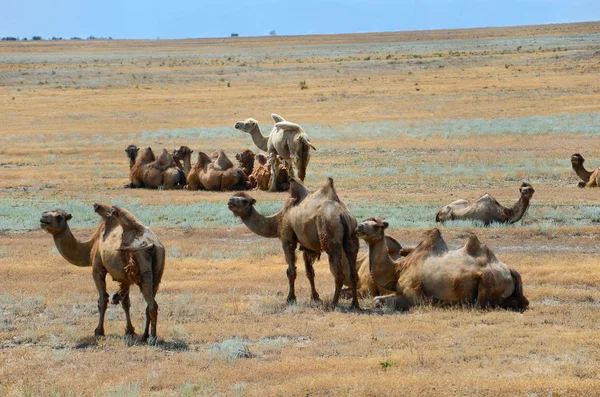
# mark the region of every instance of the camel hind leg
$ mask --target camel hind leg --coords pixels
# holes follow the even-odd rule
[[[303,256],[306,272],[307,277],[309,280],[311,288],[311,299],[316,302],[320,302],[321,300],[315,286],[315,274],[313,264],[317,258],[318,254],[313,251],[310,251],[306,249],[303,249]]]
[[[352,298],[352,302],[351,307],[355,309],[359,309],[358,294],[357,295],[358,273],[356,268],[356,264],[359,247],[358,237],[350,229],[348,222],[344,216],[340,214],[340,219],[343,229],[343,237],[342,246],[348,262],[351,282]]]
[[[121,304],[126,316],[126,325],[125,336],[135,335],[135,329],[131,322],[130,311],[131,306],[129,293],[130,291],[130,284],[121,283],[119,292],[118,293],[121,299]]]

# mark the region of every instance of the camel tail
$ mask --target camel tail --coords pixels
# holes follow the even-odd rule
[[[302,145],[300,145],[301,151],[299,154],[299,159],[297,166],[298,176],[300,180],[304,181],[306,175],[306,171],[310,158],[310,150],[311,146],[314,150],[314,146],[306,138],[302,136],[300,140]]]
[[[152,266],[153,274],[153,296],[156,296],[159,286],[161,282],[164,271],[166,254],[164,247],[157,247],[155,244],[154,249],[154,254]]]
[[[529,302],[527,298],[523,295],[523,290],[522,279],[519,273],[515,269],[510,269],[511,276],[515,284],[514,292],[507,298],[503,302],[502,306],[509,309],[516,310],[522,312],[526,310],[529,306]]]

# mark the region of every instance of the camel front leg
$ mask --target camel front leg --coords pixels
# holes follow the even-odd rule
[[[310,251],[304,248],[303,256],[306,272],[307,277],[309,280],[311,288],[311,299],[316,302],[321,302],[320,297],[316,289],[314,280],[315,278],[314,266],[313,265],[316,259],[317,255],[314,251]]]
[[[275,152],[271,152],[273,153],[270,153],[271,175],[270,186],[269,191],[271,192],[275,192],[277,191],[276,187],[276,183],[278,175],[278,171],[280,167],[280,161],[278,156]]]
[[[154,298],[153,276],[151,271],[146,271],[140,275],[141,283],[141,290],[144,298],[147,304],[145,329],[141,339],[143,341],[147,341],[150,335],[151,338],[149,342],[152,344],[156,342],[156,332],[157,324],[158,306]]]
[[[282,242],[282,246],[284,251],[286,261],[288,265],[287,274],[288,279],[289,283],[289,290],[287,300],[288,304],[296,302],[295,288],[296,270],[296,258],[295,251],[298,243],[294,240],[292,241],[286,241]]]
[[[98,300],[99,322],[97,327],[94,332],[96,337],[105,335],[104,328],[104,323],[105,313],[108,305],[109,297],[108,293],[106,291],[106,283],[105,279],[107,272],[103,267],[98,266],[94,266],[93,271],[93,277],[99,296]]]

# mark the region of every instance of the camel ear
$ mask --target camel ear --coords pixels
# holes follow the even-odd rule
[[[385,221],[381,224],[383,224],[383,228],[386,229],[389,225],[389,223]]]
[[[71,214],[67,214],[65,218],[66,221],[67,219],[67,221],[71,219],[72,219],[72,215]]]
[[[257,201],[253,198],[252,197],[251,203],[253,206],[256,202]]]
[[[194,152],[193,150],[190,150],[190,154]]]

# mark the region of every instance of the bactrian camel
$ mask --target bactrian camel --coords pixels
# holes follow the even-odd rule
[[[92,274],[99,296],[98,302],[99,322],[94,332],[96,336],[104,335],[104,319],[109,299],[106,287],[106,275],[108,274],[120,284],[117,302],[120,300],[126,317],[126,335],[134,335],[134,329],[130,317],[130,304],[129,291],[132,284],[138,284],[147,304],[145,329],[141,339],[145,341],[150,337],[156,342],[156,331],[158,307],[155,298],[164,271],[165,261],[165,250],[157,236],[130,213],[122,208],[114,208],[104,204],[96,203],[93,208],[102,218],[97,228],[87,241],[79,241],[74,237],[68,225],[72,215],[60,210],[44,212],[40,220],[40,226],[53,236],[56,247],[61,255],[71,264],[82,267],[92,266]]]
[[[255,233],[263,237],[280,238],[288,267],[287,273],[289,284],[288,302],[295,302],[296,250],[299,244],[303,254],[306,271],[311,287],[311,296],[314,301],[321,301],[316,290],[314,280],[315,275],[313,265],[323,250],[328,254],[330,268],[335,270],[335,288],[332,305],[337,306],[344,280],[342,260],[344,254],[349,262],[349,267],[352,295],[352,308],[359,308],[356,290],[357,282],[356,260],[359,246],[355,231],[356,220],[337,196],[332,179],[328,178],[321,188],[303,198],[300,202],[295,198],[288,199],[280,211],[270,216],[261,215],[254,207],[256,200],[244,193],[236,193],[228,202],[228,208],[237,216]]]
[[[578,183],[578,187],[584,188],[585,187],[596,187],[600,186],[600,167],[598,167],[592,171],[588,171],[584,166],[585,161],[582,155],[578,153],[576,153],[571,156],[571,161],[572,167],[575,172],[582,181]]]
[[[237,190],[243,190],[248,189],[248,179],[243,171],[239,168],[233,166],[223,171],[222,167],[230,161],[223,151],[215,151],[214,159],[203,152],[198,152],[198,161],[191,167],[191,156],[192,150],[185,146],[181,146],[180,149],[174,150],[174,157],[179,161],[183,161],[183,169],[186,175],[187,187],[190,190],[205,190],[214,191]]]
[[[375,298],[376,304],[382,304],[389,308],[406,309],[421,302],[429,300],[442,304],[453,304],[460,303],[475,304],[481,307],[498,307],[523,311],[528,307],[529,302],[523,294],[521,275],[498,260],[491,250],[477,239],[475,235],[471,234],[466,244],[459,249],[449,250],[438,229],[434,229],[428,232],[424,240],[405,257],[399,260],[394,260],[389,256],[384,238],[388,224],[379,219],[371,218],[357,225],[357,234],[369,244],[369,266],[372,277],[382,288],[396,292],[389,295]]]
[[[436,217],[436,222],[443,222],[451,220],[471,220],[480,221],[487,225],[494,222],[501,223],[515,223],[522,219],[528,208],[533,194],[535,191],[531,185],[523,182],[519,188],[520,194],[519,200],[511,207],[504,207],[489,194],[484,195],[475,201],[470,201],[462,199],[453,202],[447,205],[437,212]]]
[[[183,171],[177,168],[176,163],[170,154],[164,148],[161,152],[160,156],[156,159],[151,147],[146,148],[140,156],[136,156],[139,150],[135,145],[131,145],[125,150],[130,161],[130,177],[131,183],[124,187],[138,188],[142,187],[151,188],[162,188],[166,189],[181,188],[185,185],[185,176]]]
[[[234,127],[239,130],[249,133],[257,147],[269,154],[271,161],[272,173],[275,177],[271,181],[270,191],[276,191],[276,178],[280,163],[278,155],[284,160],[290,177],[294,177],[294,170],[297,169],[299,179],[304,181],[308,164],[310,159],[310,149],[317,150],[311,143],[306,133],[299,125],[286,121],[280,116],[272,114],[275,124],[269,136],[264,136],[261,132],[257,121],[253,119],[249,119],[237,122]]]

